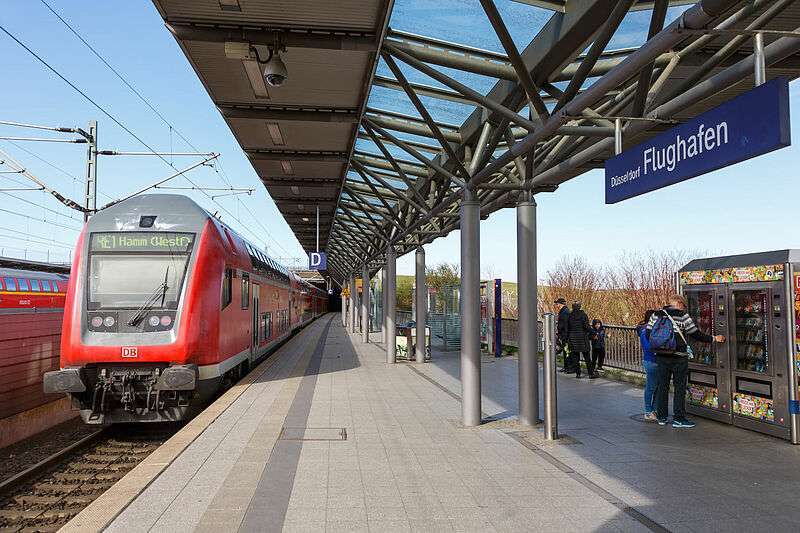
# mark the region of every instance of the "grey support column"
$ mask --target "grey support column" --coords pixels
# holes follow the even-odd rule
[[[355,334],[357,330],[358,317],[358,311],[357,307],[358,297],[356,285],[356,276],[354,272],[351,276],[351,286],[352,290],[350,300],[350,333]]]
[[[381,289],[382,303],[381,307],[382,317],[381,340],[385,344],[387,340],[387,323],[386,319],[387,299],[387,269],[386,264],[381,270]]]
[[[369,319],[370,294],[369,271],[366,263],[363,268],[362,277],[362,299],[361,303],[362,319],[362,340],[365,344],[369,342],[369,332],[370,328]]]
[[[521,199],[517,205],[517,264],[518,286],[518,307],[519,311],[518,322],[519,347],[518,366],[519,415],[520,425],[532,426],[538,423],[539,403],[538,342],[537,259],[536,236],[536,203],[532,196]]]
[[[396,363],[396,262],[396,254],[393,248],[389,247],[386,256],[386,280],[387,278],[386,291],[385,323],[387,332],[386,339],[386,343],[387,363],[392,364]]]
[[[461,371],[462,393],[462,421],[465,426],[478,426],[481,422],[481,382],[480,349],[480,236],[480,205],[472,191],[464,190],[464,198],[460,210],[461,266]]]
[[[416,346],[415,357],[417,363],[424,363],[426,350],[425,336],[427,321],[427,290],[425,276],[425,249],[421,246],[416,249],[415,258],[415,263],[416,267],[415,274],[416,321]]]

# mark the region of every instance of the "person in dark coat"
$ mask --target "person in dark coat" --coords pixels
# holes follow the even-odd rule
[[[593,332],[587,314],[582,310],[580,302],[574,302],[568,320],[568,340],[569,348],[574,358],[576,378],[581,378],[581,370],[580,361],[582,356],[587,368],[590,377],[594,375],[594,370],[591,359],[590,354],[591,349],[590,336]]]
[[[556,342],[557,348],[556,353],[563,353],[563,367],[561,372],[568,373],[574,371],[572,360],[568,345],[568,323],[569,311],[564,298],[558,298],[554,303],[557,307],[557,324],[556,331],[557,335]]]
[[[592,349],[591,354],[592,365],[595,372],[594,375],[590,375],[590,377],[596,377],[596,372],[602,370],[606,351],[605,348],[606,332],[603,324],[600,319],[594,319],[592,322],[592,332],[590,336]]]

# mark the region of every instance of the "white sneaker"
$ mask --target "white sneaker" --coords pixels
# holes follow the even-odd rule
[[[649,412],[644,414],[644,420],[647,421],[656,421],[657,417],[656,413],[652,412]]]

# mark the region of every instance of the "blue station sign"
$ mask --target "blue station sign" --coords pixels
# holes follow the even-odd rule
[[[327,270],[327,257],[325,252],[312,252],[308,254],[309,264],[308,269],[315,271],[320,271]]]
[[[611,204],[653,191],[790,145],[789,88],[787,78],[776,78],[712,109],[616,156],[607,160],[605,165],[606,203]]]

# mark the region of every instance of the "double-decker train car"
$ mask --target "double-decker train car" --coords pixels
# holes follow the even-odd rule
[[[64,303],[68,280],[69,266],[31,261],[20,259],[0,257],[0,448],[68,419],[70,413],[61,396],[44,395],[42,387],[42,376],[44,372],[59,368],[59,347]]]
[[[220,389],[233,382],[293,332],[327,311],[328,294],[296,276],[185,196],[153,194],[135,197],[98,213],[90,219],[79,238],[65,304],[61,350],[61,369],[44,375],[44,391],[69,393],[86,423],[175,421],[190,417]]]

